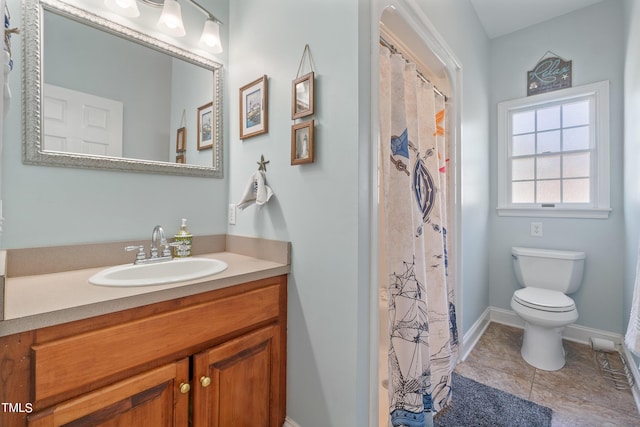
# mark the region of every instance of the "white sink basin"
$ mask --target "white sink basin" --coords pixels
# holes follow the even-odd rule
[[[90,284],[102,286],[123,287],[145,286],[165,284],[193,280],[213,275],[225,270],[229,266],[224,262],[216,259],[202,258],[183,258],[152,264],[142,264],[138,265],[130,264],[108,268],[97,273],[88,279]]]

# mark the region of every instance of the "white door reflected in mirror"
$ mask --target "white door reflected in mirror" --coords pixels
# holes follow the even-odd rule
[[[44,149],[50,151],[118,157],[122,157],[123,151],[122,131],[123,123],[123,103],[121,102],[49,84],[44,84],[43,93]]]

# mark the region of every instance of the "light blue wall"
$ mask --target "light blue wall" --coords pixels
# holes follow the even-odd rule
[[[153,225],[162,224],[169,233],[177,232],[182,217],[188,218],[192,233],[200,235],[226,232],[228,179],[197,178],[32,166],[22,164],[21,75],[22,71],[21,48],[22,36],[13,36],[12,49],[15,66],[10,76],[10,84],[13,97],[9,114],[5,122],[2,164],[2,189],[4,225],[2,247],[9,248],[47,246],[149,238]],[[8,0],[13,26],[21,26],[21,9],[19,0]],[[206,0],[223,22],[228,22],[228,5]],[[122,64],[122,71],[126,73],[128,64]],[[228,43],[228,36],[223,39],[223,43]],[[223,36],[228,31],[225,26]],[[227,60],[224,53],[222,61]]]
[[[512,294],[518,287],[513,270],[510,254],[511,246],[526,246],[584,250],[587,255],[584,280],[580,290],[573,295],[580,317],[577,324],[618,333],[622,331],[623,269],[625,255],[622,180],[623,152],[623,85],[624,47],[622,2],[611,0],[493,40],[490,54],[492,95],[490,104],[492,141],[491,148],[491,210],[492,232],[490,258],[490,304],[508,310]],[[498,217],[494,210],[497,205],[497,154],[496,119],[497,103],[526,96],[526,72],[534,66],[547,50],[573,61],[573,86],[605,80],[610,80],[611,197],[612,212],[608,220]],[[530,237],[531,221],[543,222],[543,238]]]
[[[625,12],[627,33],[626,60],[624,73],[625,93],[624,164],[624,182],[625,242],[625,254],[624,285],[623,328],[627,326],[632,303],[634,283],[636,279],[636,267],[638,260],[638,240],[640,236],[640,184],[640,169],[637,165],[640,161],[640,101],[640,49],[640,2],[633,0],[626,0],[625,5]]]
[[[367,328],[359,329],[358,320],[363,312],[368,317],[368,298],[358,298],[363,285],[358,276],[358,173],[359,121],[358,6],[357,0],[302,1],[295,0],[233,0],[230,5],[230,26],[232,33],[230,48],[229,86],[231,93],[230,122],[230,202],[238,202],[249,178],[257,169],[256,161],[263,155],[269,162],[266,177],[276,196],[261,211],[252,206],[237,214],[237,225],[228,227],[230,234],[245,235],[292,241],[292,272],[289,277],[288,368],[288,414],[302,426],[312,427],[365,425],[356,417],[357,399],[367,396],[368,390],[360,384],[362,375],[368,375],[368,345],[358,340],[369,335]],[[315,163],[296,166],[290,166],[291,116],[291,85],[296,76],[305,45],[309,45],[315,71]],[[238,89],[264,75],[268,75],[269,109],[269,133],[239,141]],[[308,64],[301,72],[309,72]]]

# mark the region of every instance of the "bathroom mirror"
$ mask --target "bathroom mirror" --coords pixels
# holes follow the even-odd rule
[[[222,89],[222,67],[219,63],[82,9],[57,0],[23,0],[24,45],[23,52],[23,163],[31,164],[222,178],[223,174]]]

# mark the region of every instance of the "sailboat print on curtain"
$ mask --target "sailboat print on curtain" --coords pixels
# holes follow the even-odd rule
[[[447,273],[447,206],[445,124],[446,111],[444,97],[434,93],[433,86],[417,78],[415,65],[409,64],[399,55],[392,55],[384,47],[381,51],[380,101],[381,131],[381,156],[385,230],[385,262],[388,276],[389,324],[389,402],[390,426],[422,427],[433,425],[433,417],[451,402],[451,372],[455,363],[457,350],[457,336],[453,287]]]

